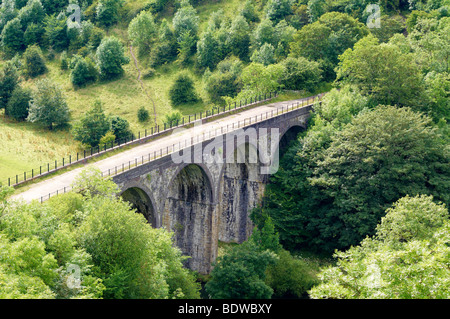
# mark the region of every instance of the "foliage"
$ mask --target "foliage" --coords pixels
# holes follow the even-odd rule
[[[284,72],[280,82],[284,87],[285,89],[292,90],[300,90],[313,91],[316,87],[321,81],[322,77],[322,71],[320,67],[318,62],[310,61],[305,58],[301,57],[297,58],[289,57],[281,62],[284,68]]]
[[[398,200],[391,209],[387,210],[386,217],[381,220],[374,237],[364,239],[359,246],[353,247],[345,252],[337,252],[336,257],[338,261],[336,266],[324,269],[320,275],[321,284],[313,288],[310,293],[312,298],[377,299],[443,299],[449,297],[449,271],[447,266],[449,253],[449,240],[448,231],[449,227],[448,210],[443,204],[435,204],[432,196],[421,196],[411,197],[407,196]]]
[[[361,107],[367,106],[367,100],[360,98],[361,102],[347,101],[347,111],[341,110],[339,100],[329,100],[316,110],[322,115],[314,119],[314,126],[286,159],[292,161],[289,165],[284,164],[284,169],[277,173],[272,186],[268,188],[266,196],[269,202],[266,209],[280,232],[282,243],[291,248],[298,246],[325,251],[331,251],[337,247],[341,249],[355,244],[367,235],[371,235],[384,212],[392,202],[406,195],[431,194],[445,202],[450,201],[445,190],[449,184],[447,163],[449,154],[442,146],[442,139],[430,119],[407,108],[379,107],[370,112],[361,112]],[[330,103],[338,107],[329,108]],[[301,194],[309,193],[307,198]],[[352,119],[357,112],[361,113]],[[342,96],[349,95],[345,91]]]
[[[422,77],[419,67],[410,61],[413,59],[412,54],[401,52],[397,46],[390,44],[379,44],[377,39],[370,35],[356,43],[353,49],[348,49],[340,58],[341,61],[338,70],[338,81],[355,84],[365,94],[369,96],[378,103],[395,105],[408,106],[420,111],[424,108],[423,93],[424,89],[422,81]]]
[[[83,87],[91,83],[96,82],[99,73],[94,62],[89,58],[85,58],[77,57],[70,74],[70,78],[72,83],[74,87],[78,88]]]
[[[101,139],[110,129],[110,123],[103,110],[102,105],[100,101],[96,101],[93,106],[74,126],[73,131],[74,139],[77,140],[90,147],[95,147],[99,145]]]
[[[178,75],[169,92],[169,97],[173,106],[178,106],[187,103],[196,102],[199,98],[195,90],[194,83],[190,76],[185,72],[183,72]]]
[[[39,47],[35,46],[28,47],[23,56],[24,62],[24,68],[25,74],[29,77],[34,78],[47,72],[47,68],[44,60],[42,56],[42,53]]]
[[[99,0],[96,9],[96,15],[97,19],[102,26],[108,27],[118,22],[119,20],[119,12],[120,8],[124,5],[125,1],[123,0]]]
[[[25,121],[28,116],[29,103],[32,97],[32,90],[28,89],[17,86],[14,90],[10,98],[6,107],[5,114],[18,121]]]
[[[21,29],[21,23],[18,18],[14,18],[6,23],[2,31],[1,36],[1,41],[2,49],[6,52],[12,55],[15,52],[21,52],[24,48],[24,33]]]
[[[39,123],[51,130],[56,126],[62,126],[67,124],[70,119],[70,112],[65,98],[61,89],[58,85],[51,82],[47,79],[43,79],[36,82],[37,90],[33,92],[31,102],[30,100],[29,114],[27,120],[34,123],[34,122]]]
[[[142,106],[143,107],[139,108],[137,115],[139,122],[144,122],[148,121],[149,117],[149,112],[146,108]]]
[[[129,58],[125,56],[124,52],[124,48],[120,40],[113,36],[103,39],[96,52],[96,56],[101,77],[104,79],[113,79],[119,76],[123,73],[122,65],[129,63]]]
[[[112,181],[103,179],[96,169],[82,172],[74,186],[74,192],[55,197],[42,204],[36,202],[29,204],[12,201],[8,201],[0,212],[0,298],[55,299],[81,298],[86,299],[109,298],[199,298],[199,287],[191,273],[182,266],[183,258],[179,249],[173,247],[172,234],[162,229],[157,230],[149,227],[144,217],[131,210],[129,205],[114,195],[118,188]]]
[[[118,141],[119,140],[122,144],[127,138],[128,140],[131,138],[132,134],[129,122],[125,119],[119,116],[111,116],[110,119],[111,126],[110,129],[112,133],[116,136]]]
[[[157,31],[157,26],[154,21],[153,16],[150,12],[143,11],[131,21],[128,27],[128,34],[133,44],[139,48],[139,53],[141,57],[151,49],[158,30]]]
[[[0,109],[6,108],[7,105],[14,91],[18,86],[20,81],[19,74],[16,66],[12,61],[8,61],[3,67],[0,71]]]
[[[266,285],[265,280],[265,271],[270,264],[274,263],[276,259],[276,255],[269,251],[261,251],[257,245],[250,241],[247,241],[240,245],[234,247],[226,254],[218,259],[211,273],[211,277],[205,287],[206,291],[212,299],[269,299],[273,293],[273,289]]]

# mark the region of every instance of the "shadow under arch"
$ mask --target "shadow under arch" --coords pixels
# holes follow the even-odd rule
[[[134,210],[138,213],[143,214],[146,219],[151,226],[155,228],[159,227],[157,220],[157,217],[152,200],[145,190],[137,186],[128,188],[120,194],[123,200],[129,202]]]

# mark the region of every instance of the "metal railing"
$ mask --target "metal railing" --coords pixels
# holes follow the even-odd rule
[[[147,139],[151,139],[182,127],[187,126],[199,120],[206,120],[238,110],[247,108],[253,105],[268,101],[277,96],[277,92],[271,92],[263,94],[238,102],[240,103],[235,102],[226,106],[213,107],[212,109],[200,112],[193,115],[185,116],[178,120],[151,127],[143,131],[139,131],[138,134],[131,134],[125,137],[103,145],[89,148],[75,154],[64,157],[60,160],[56,160],[22,173],[9,178],[2,183],[0,181],[0,185],[5,185],[13,187],[18,186],[32,180],[49,175],[58,171],[110,152],[134,144],[141,143]]]
[[[305,107],[309,107],[313,105],[317,102],[321,102],[322,98],[326,93],[320,94],[289,105],[254,116],[217,128],[179,142],[141,156],[117,166],[101,172],[102,177],[112,177],[159,159],[181,151],[187,148],[212,139],[217,137],[267,120]],[[40,198],[41,203],[51,198],[51,197],[66,193],[72,190],[72,186],[68,186],[46,195],[45,195]]]

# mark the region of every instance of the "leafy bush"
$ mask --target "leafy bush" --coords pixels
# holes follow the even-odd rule
[[[110,123],[107,118],[103,111],[102,106],[100,101],[96,101],[93,106],[74,126],[73,133],[74,139],[79,141],[88,146],[94,147],[98,146],[102,137],[109,131],[110,127]]]
[[[111,79],[115,78],[123,73],[122,65],[129,63],[129,58],[125,57],[124,48],[120,40],[114,37],[109,37],[103,39],[96,52],[96,56],[102,79]]]
[[[56,126],[62,126],[67,124],[70,119],[70,111],[67,105],[65,97],[63,95],[61,88],[47,79],[42,79],[36,83],[37,90],[33,92],[31,101],[30,102],[29,115],[27,119],[28,121],[42,124],[51,130]]]
[[[32,97],[32,91],[29,89],[25,89],[18,86],[13,92],[9,100],[7,105],[5,114],[13,118],[18,121],[24,121],[28,117],[29,103]]]
[[[139,122],[144,122],[148,121],[149,117],[149,111],[144,107],[140,107],[137,113],[137,115]]]
[[[94,63],[90,58],[79,58],[76,62],[71,72],[70,77],[72,84],[76,87],[82,87],[87,85],[96,81],[98,77],[98,72]]]
[[[42,52],[39,47],[35,46],[28,47],[23,56],[24,62],[24,70],[26,75],[32,78],[34,78],[47,72],[47,68],[44,60],[42,56]]]
[[[173,106],[178,106],[184,104],[193,102],[197,102],[199,99],[195,91],[194,83],[190,76],[186,73],[182,71],[177,77],[169,92],[169,96]]]

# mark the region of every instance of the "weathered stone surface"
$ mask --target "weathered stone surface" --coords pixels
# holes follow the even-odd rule
[[[191,159],[195,159],[194,163],[176,163],[171,156],[161,158],[118,175],[113,178],[123,192],[121,195],[146,216],[153,227],[163,227],[174,233],[174,242],[184,254],[191,257],[186,263],[186,267],[207,275],[211,270],[211,264],[217,258],[218,241],[241,243],[249,238],[253,229],[253,225],[249,217],[251,210],[259,204],[270,176],[264,169],[270,164],[274,165],[271,173],[275,173],[280,141],[286,132],[296,132],[293,127],[305,128],[311,108],[303,108],[253,125],[243,130],[236,131],[232,139],[220,138],[204,142],[185,151],[193,154]],[[257,143],[251,143],[251,137],[256,133]],[[201,151],[200,156],[194,152],[194,148]],[[277,135],[270,129],[279,129]],[[291,134],[286,134],[286,138],[292,138]],[[275,141],[275,149],[270,143]]]

